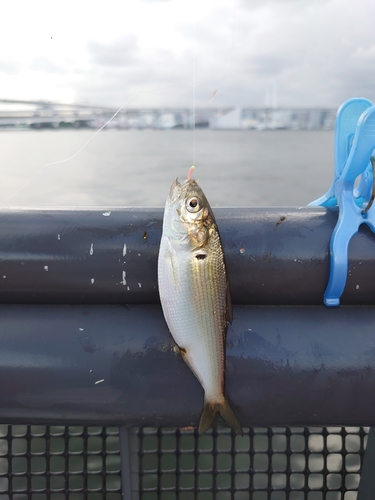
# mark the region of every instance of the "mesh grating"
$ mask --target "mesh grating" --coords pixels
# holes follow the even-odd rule
[[[175,498],[182,500],[243,500],[251,498],[257,500],[356,500],[361,466],[368,429],[356,427],[299,428],[248,428],[243,437],[234,435],[229,429],[214,430],[200,437],[192,430],[144,428],[140,430],[140,489],[143,500],[153,500],[157,498],[168,500]]]
[[[356,500],[368,428],[353,427],[305,428],[247,428],[243,437],[234,435],[229,429],[216,429],[200,436],[192,429],[160,428],[141,428],[138,432],[139,456],[139,487],[141,500],[194,500],[245,500]],[[38,426],[0,425],[0,500],[79,500],[121,500],[119,435],[117,427]]]
[[[66,500],[80,500],[84,499],[97,500],[105,498],[109,500],[121,500],[121,493],[119,435],[117,427],[82,427],[6,425],[0,425],[0,500]]]

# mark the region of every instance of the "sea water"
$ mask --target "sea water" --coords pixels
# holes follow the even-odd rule
[[[173,178],[185,179],[195,155],[195,167],[194,178],[198,179],[212,206],[303,206],[325,193],[331,184],[333,175],[333,131],[259,131],[247,130],[215,131],[207,129],[196,130],[194,143],[192,130],[103,130],[72,160],[40,168],[45,165],[74,156],[96,131],[78,130],[0,131],[0,151],[2,179],[0,185],[0,204],[6,206],[163,206]],[[32,178],[30,182],[14,196],[9,197],[27,183]]]

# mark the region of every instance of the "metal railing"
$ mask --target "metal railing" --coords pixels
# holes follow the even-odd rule
[[[162,209],[103,209],[89,210],[5,210],[1,211],[0,261],[0,380],[0,432],[0,500],[42,499],[119,498],[122,487],[124,498],[236,499],[251,498],[258,500],[354,500],[358,486],[368,427],[375,423],[374,359],[375,325],[374,235],[365,228],[351,241],[349,274],[341,308],[327,309],[321,303],[329,272],[329,240],[338,212],[319,208],[241,209],[215,209],[222,237],[232,291],[235,320],[228,331],[227,358],[227,389],[238,417],[246,430],[243,439],[220,427],[200,437],[192,428],[198,421],[203,397],[201,387],[175,351],[162,315],[157,292],[156,263],[161,231]]]
[[[325,500],[353,500],[357,494],[368,429],[335,427],[247,428],[243,437],[235,436],[228,428],[217,428],[200,437],[194,429],[159,428],[142,428],[132,431],[138,456],[137,477],[130,488],[131,479],[125,471],[121,485],[121,461],[127,457],[120,454],[121,440],[117,427],[47,426],[1,425],[0,430],[0,498],[16,500],[49,498],[53,500],[67,499],[116,500],[123,498],[137,498],[148,500],[178,498],[182,500],[195,499],[242,500],[250,498],[257,500]]]

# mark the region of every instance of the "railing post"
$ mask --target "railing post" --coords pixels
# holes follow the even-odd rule
[[[357,500],[373,500],[375,493],[375,427],[370,427],[368,438],[361,471],[361,477],[358,492]]]
[[[119,429],[120,451],[121,469],[122,495],[122,500],[139,500],[139,481],[138,472],[139,468],[138,463],[138,441],[136,433],[136,429],[125,426],[120,426]]]

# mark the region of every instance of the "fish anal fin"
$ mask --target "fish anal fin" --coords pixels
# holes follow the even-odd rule
[[[243,431],[241,425],[238,420],[233,411],[227,398],[225,398],[222,403],[211,403],[205,399],[201,416],[199,424],[199,434],[201,435],[205,433],[212,425],[215,418],[216,413],[219,413],[229,426],[238,434],[243,435]]]

